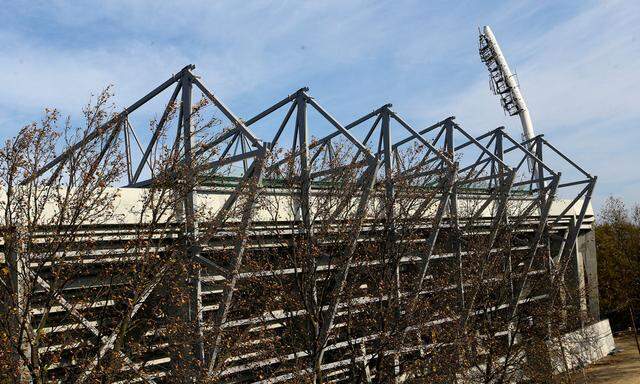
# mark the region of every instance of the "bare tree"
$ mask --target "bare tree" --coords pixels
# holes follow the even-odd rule
[[[598,271],[601,285],[602,299],[604,310],[612,314],[620,313],[623,318],[628,318],[628,321],[621,321],[633,329],[639,354],[640,352],[636,322],[637,316],[637,311],[640,301],[638,294],[640,287],[640,206],[636,206],[629,212],[621,200],[611,197],[606,201],[601,213],[601,219],[596,231],[598,252],[600,261]]]

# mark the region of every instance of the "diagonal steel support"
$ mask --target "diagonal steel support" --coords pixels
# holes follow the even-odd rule
[[[196,85],[203,93],[238,129],[240,129],[245,137],[251,141],[252,145],[260,149],[264,149],[264,145],[242,121],[237,117],[217,98],[213,94],[198,78],[189,73],[189,77],[192,83]]]
[[[375,127],[379,121],[381,116],[381,112],[387,108],[391,108],[391,104],[387,104],[371,112],[344,126],[344,130],[349,130],[368,120],[377,115],[376,121],[374,122],[373,127]],[[325,144],[335,138],[343,134],[343,131],[336,131],[316,141],[309,148],[313,148],[319,145]],[[363,145],[367,143],[368,137],[362,143]]]
[[[250,180],[249,189],[243,209],[242,219],[233,252],[229,273],[229,277],[223,289],[222,300],[214,320],[213,329],[215,333],[208,368],[208,375],[212,376],[217,363],[217,359],[222,338],[222,328],[227,319],[232,303],[234,291],[239,277],[238,276],[242,265],[248,237],[247,233],[251,224],[256,201],[261,189],[261,183],[264,171],[264,164],[269,153],[265,149],[257,160],[258,164]]]
[[[156,287],[161,281],[168,267],[164,265],[154,279],[143,289],[134,306],[130,310],[125,319],[121,320],[116,329],[108,338],[103,336],[102,339],[103,343],[100,348],[99,352],[78,378],[75,382],[79,384],[85,382],[90,376],[99,363],[101,358],[107,354],[107,352],[114,348],[116,339],[121,336],[120,331],[122,324],[132,319],[136,314]],[[149,379],[147,379],[148,382],[154,382]],[[117,352],[123,356],[122,352]]]
[[[447,183],[447,188],[443,191],[434,220],[434,224],[427,240],[426,253],[422,258],[422,262],[419,282],[418,283],[417,293],[416,297],[418,297],[419,292],[422,290],[430,262],[441,227],[444,215],[450,202],[451,197],[455,183],[450,174]]]
[[[394,112],[390,110],[390,115],[402,126],[411,133],[412,137],[399,141],[402,142],[405,140],[411,140],[412,138],[417,140],[428,148],[435,153],[438,158],[444,162],[450,167],[454,166],[453,158],[450,158],[444,155],[441,150],[436,148],[418,132],[407,123],[398,115]],[[398,147],[398,143],[396,143],[395,147]]]
[[[248,127],[287,104],[295,100],[297,96],[300,92],[308,91],[308,88],[304,87],[263,111],[243,123]],[[241,130],[236,126],[223,134],[207,143],[202,144],[201,148],[197,151],[197,155],[199,155],[214,147],[236,133]],[[292,112],[295,107],[295,103],[292,104],[288,111],[281,129],[277,132],[280,132],[288,120]],[[278,133],[273,141],[275,143],[279,135]]]
[[[549,214],[553,203],[560,179],[560,175],[556,175],[554,179],[548,187],[547,191],[540,191],[540,198],[539,196],[541,211],[538,225],[531,243],[531,254],[528,263],[524,272],[522,281],[512,302],[511,301],[511,306],[513,309],[511,319],[515,318],[519,303],[523,299],[522,295],[526,287],[528,275],[533,265],[540,243],[547,228]]]
[[[351,133],[339,123],[325,110],[313,99],[307,96],[306,101],[310,104],[328,121],[343,135],[354,145],[360,150],[366,154],[367,158],[371,159],[374,157],[369,150],[361,143],[351,135]]]
[[[367,181],[363,188],[355,215],[355,219],[348,238],[350,239],[348,246],[345,247],[342,257],[345,263],[343,268],[336,277],[336,287],[332,295],[327,311],[327,318],[324,319],[318,335],[318,351],[316,351],[319,362],[318,366],[322,366],[323,355],[328,342],[329,334],[332,328],[340,302],[341,296],[344,289],[353,258],[357,243],[365,218],[370,195],[374,187],[377,172],[380,162],[378,159],[374,158],[366,172],[367,174]]]
[[[147,147],[139,163],[129,184],[132,184],[138,181],[138,179],[158,139],[161,135],[164,128],[164,125],[171,111],[172,106],[175,102],[178,94],[182,86],[182,82],[179,82],[176,86],[174,91],[170,98],[160,119],[154,131]]]
[[[500,187],[499,202],[491,225],[491,229],[488,243],[486,247],[486,257],[490,255],[496,240],[498,233],[505,225],[505,220],[507,216],[507,212],[511,187],[512,189],[516,174],[514,171],[510,171],[508,175]],[[462,326],[464,327],[465,323],[472,315],[475,311],[475,304],[481,287],[476,287],[467,303],[467,308],[466,315],[463,319]],[[483,281],[487,263],[483,261],[480,273],[480,281]]]
[[[70,303],[60,294],[54,291],[50,285],[43,279],[32,271],[29,271],[32,277],[36,279],[37,283],[46,290],[49,291],[58,303],[83,325],[87,329],[97,337],[101,338],[103,342],[108,342],[107,338],[88,320]],[[124,360],[125,364],[135,371],[142,377],[146,383],[154,383],[154,381],[138,368],[137,365],[132,362],[130,358],[120,351],[118,354]],[[151,292],[155,286],[154,284],[149,292]],[[137,312],[138,308],[133,313]],[[146,296],[144,300],[146,300]]]
[[[581,210],[576,218],[574,226],[570,230],[564,245],[562,253],[560,257],[559,264],[562,264],[562,260],[567,260],[573,252],[575,248],[576,241],[584,219],[589,204],[592,196],[593,191],[595,187],[596,179],[597,178],[593,177],[586,189],[585,197],[582,203]],[[564,274],[564,270],[561,273],[562,276]]]

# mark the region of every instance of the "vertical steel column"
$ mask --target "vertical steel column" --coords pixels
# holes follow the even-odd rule
[[[510,250],[508,253],[506,269],[508,274],[509,290],[509,302],[513,302],[515,298],[515,292],[513,262],[512,252]],[[494,134],[495,145],[494,148],[494,154],[504,163],[504,146],[502,129],[497,129]],[[512,319],[510,319],[507,331],[508,345],[512,345],[515,340],[514,330],[516,327]],[[509,212],[507,208],[504,214],[507,227],[509,227]],[[501,162],[498,166],[499,172],[503,171],[504,167]],[[516,173],[516,169],[512,172]]]
[[[498,164],[498,172],[504,175],[504,153],[502,130],[498,129],[494,134],[494,140],[495,144],[494,151],[495,156],[502,162]]]
[[[385,106],[382,112],[382,128],[383,148],[385,172],[385,191],[388,203],[386,204],[387,214],[387,220],[392,220],[393,216],[393,210],[392,203],[394,195],[394,188],[392,178],[392,148],[390,132],[390,113],[389,108]]]
[[[537,136],[531,143],[528,149],[533,153],[539,161],[536,162],[532,160],[529,162],[533,180],[537,179],[537,188],[541,201],[541,207],[546,206],[547,199],[554,199],[554,196],[547,196],[547,191],[545,191],[545,183],[544,178],[545,176],[543,162],[543,147],[542,136]],[[544,241],[549,257],[545,266],[548,272],[552,272],[551,265],[551,257],[550,253],[551,247],[550,239],[548,235],[549,228],[545,225],[540,242]],[[557,188],[557,182],[554,191],[554,195]],[[533,189],[533,182],[529,188]],[[542,211],[541,216],[540,220],[542,220]],[[537,247],[536,243],[533,247]],[[533,250],[536,252],[537,248]]]
[[[304,92],[299,92],[296,101],[297,106],[296,129],[298,137],[298,142],[300,154],[300,164],[301,200],[301,216],[306,230],[310,230],[311,223],[310,216],[310,181],[309,158],[307,115],[307,98]]]
[[[460,228],[458,209],[458,185],[457,181],[453,186],[451,190],[449,209],[450,233],[451,238],[452,252],[456,254],[458,265],[459,293],[459,298],[460,314],[462,315],[466,307],[464,282],[463,265],[461,245],[462,232]],[[447,121],[444,126],[445,130],[445,140],[444,145],[447,156],[455,166],[449,168],[450,176],[453,180],[458,180],[457,174],[458,172],[458,163],[455,159],[454,126],[451,121]],[[448,380],[456,382],[456,370],[452,370]],[[465,316],[461,316],[462,321],[466,323]],[[460,351],[458,351],[460,359],[461,358]]]
[[[311,221],[311,171],[309,168],[309,141],[308,139],[309,129],[307,125],[307,96],[303,89],[300,89],[296,98],[296,123],[293,141],[292,156],[296,153],[296,144],[298,145],[300,157],[300,216],[302,220],[306,262],[302,264],[308,266],[307,270],[303,272],[303,276],[310,276],[311,287],[303,292],[304,298],[308,306],[318,312],[322,311],[322,304],[318,304],[317,265],[317,260],[312,248],[313,236],[313,225]],[[319,323],[316,321],[312,323],[315,338],[319,340],[322,332]],[[322,361],[322,353],[318,352],[320,354],[317,360]],[[296,143],[296,134],[298,140]],[[317,376],[314,381],[318,380]]]
[[[317,261],[315,256],[312,251],[313,231],[311,219],[311,185],[309,163],[309,151],[307,117],[307,96],[303,90],[299,90],[296,99],[296,119],[294,137],[292,151],[293,156],[296,152],[296,142],[299,148],[300,170],[300,215],[304,230],[306,253],[307,260],[309,267],[306,273],[310,274],[312,286],[311,291],[307,290],[303,293],[307,302],[311,303],[311,307],[320,312],[322,306],[318,304],[317,279],[315,275],[317,270]],[[315,338],[319,341],[322,339],[322,330],[316,321],[313,330]],[[321,367],[323,355],[323,348],[315,353],[317,353],[316,361]],[[322,377],[317,377],[314,370],[314,383]]]
[[[183,161],[185,186],[187,189],[184,198],[185,237],[188,263],[200,257],[200,248],[197,242],[197,223],[195,215],[195,176],[193,172],[193,156],[192,149],[194,137],[191,124],[192,102],[192,74],[186,70],[181,79],[181,94],[182,130],[184,153]],[[203,322],[201,288],[201,267],[194,262],[191,272],[190,281],[191,288],[189,305],[188,320],[194,323],[196,340],[193,349],[194,357],[204,363]]]
[[[465,302],[464,276],[463,271],[463,265],[461,245],[461,241],[462,233],[460,229],[458,210],[458,186],[456,182],[451,190],[449,209],[449,219],[452,225],[451,237],[452,245],[452,251],[456,254],[458,262],[460,303],[462,311],[466,307]],[[450,160],[455,164],[452,170],[451,180],[457,180],[458,163],[455,160],[454,125],[450,120],[445,123],[445,149]]]
[[[295,146],[296,142],[299,148],[300,170],[300,216],[302,221],[307,260],[309,267],[306,273],[313,275],[311,290],[304,291],[305,298],[312,307],[319,311],[317,287],[317,280],[315,277],[317,266],[317,261],[315,256],[312,251],[313,231],[313,227],[311,217],[311,183],[310,174],[308,133],[307,118],[307,107],[308,97],[302,88],[296,96],[296,115],[294,143],[291,154],[295,156],[296,150]],[[316,322],[314,329],[315,336],[320,337],[320,328]]]
[[[502,130],[497,130],[494,135],[495,143],[495,147],[494,154],[504,163],[504,152],[503,137]],[[513,300],[515,295],[515,290],[513,278],[513,266],[512,253],[508,251],[507,266],[507,271],[509,276],[510,296],[510,300]],[[508,228],[509,218],[509,213],[508,209],[504,213],[505,217],[505,221]],[[503,174],[504,170],[504,166],[501,162],[498,166],[499,172]],[[515,169],[513,172],[516,173]]]
[[[394,247],[396,234],[394,206],[395,192],[393,176],[393,148],[391,139],[390,118],[391,112],[388,105],[383,106],[381,122],[382,147],[384,159],[385,179],[385,216],[386,222],[385,251],[385,257],[387,261],[392,260],[390,257],[394,251]],[[397,302],[396,316],[399,318],[401,312],[400,305],[400,280],[399,259],[394,266],[395,298]]]
[[[531,258],[525,272],[517,295],[512,303],[513,309],[511,316],[513,320],[517,319],[517,311],[520,302],[523,298],[523,292],[527,289],[529,272],[533,266],[534,261],[537,254],[539,245],[544,242],[546,247],[545,252],[546,256],[551,260],[550,253],[551,246],[550,242],[548,221],[550,213],[560,181],[561,173],[557,173],[549,185],[547,186],[544,180],[545,173],[542,136],[537,136],[528,149],[535,154],[536,160],[529,157],[531,168],[533,181],[537,180],[538,197],[540,204],[540,213],[538,227],[535,232],[532,244]],[[525,357],[537,371],[541,372],[540,380],[544,382],[550,382],[553,369],[550,354],[546,351],[547,345],[541,341],[533,340],[532,344],[529,348],[525,348]],[[534,322],[534,327],[536,327],[542,332],[549,332],[549,329],[542,324]],[[552,274],[549,286],[553,293],[554,286]]]

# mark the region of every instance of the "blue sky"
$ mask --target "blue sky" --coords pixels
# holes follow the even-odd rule
[[[9,138],[23,125],[39,117],[45,106],[58,107],[65,114],[77,117],[90,95],[113,83],[118,105],[127,105],[188,63],[197,64],[196,72],[240,116],[249,117],[273,101],[305,85],[316,98],[341,121],[347,122],[389,101],[409,121],[420,128],[452,114],[468,131],[478,134],[504,124],[515,136],[521,132],[518,119],[505,117],[496,97],[489,92],[487,75],[477,53],[477,26],[491,24],[511,65],[517,73],[533,117],[535,129],[599,178],[595,199],[596,208],[610,194],[622,197],[627,203],[640,202],[640,128],[640,2],[547,1],[489,2],[386,1],[228,2],[184,1],[173,3],[158,1],[107,1],[79,6],[72,2],[13,1],[0,6],[0,121],[3,136]]]

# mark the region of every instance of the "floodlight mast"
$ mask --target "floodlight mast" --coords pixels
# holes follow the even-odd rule
[[[516,78],[512,73],[493,33],[489,26],[484,26],[479,37],[480,44],[479,51],[482,60],[488,68],[490,76],[492,89],[494,93],[500,96],[502,105],[506,112],[511,116],[519,115],[523,131],[524,140],[532,140],[535,136],[529,111],[521,92]]]

